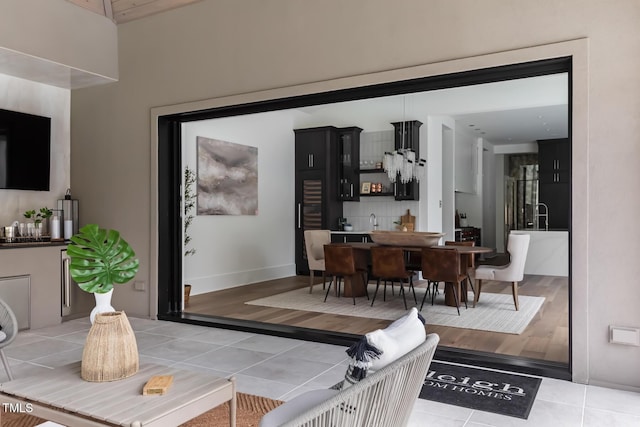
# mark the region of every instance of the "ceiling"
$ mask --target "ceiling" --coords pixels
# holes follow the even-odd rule
[[[371,127],[371,123],[387,123],[391,121],[422,120],[426,117],[436,115],[449,116],[475,136],[484,138],[494,145],[504,145],[529,143],[541,140],[568,137],[569,120],[568,109],[568,73],[555,74],[438,90],[305,107],[297,109],[304,114],[297,119],[296,127],[308,127],[332,124],[339,126],[355,125],[365,128]]]
[[[165,11],[197,2],[202,0],[66,0],[72,3],[113,20],[117,25],[126,22],[138,19]]]

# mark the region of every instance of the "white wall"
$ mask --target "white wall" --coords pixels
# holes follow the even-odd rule
[[[467,225],[482,228],[484,220],[483,213],[482,165],[482,141],[458,125],[455,130],[455,162],[454,167],[456,179],[455,206],[456,210],[461,214],[467,214]]]
[[[30,81],[6,75],[0,74],[0,108],[13,111],[43,116],[51,118],[50,177],[50,191],[6,190],[0,188],[0,225],[10,225],[14,220],[24,221],[23,213],[27,210],[36,209],[43,207],[55,208],[57,199],[63,198],[66,190],[70,185],[69,167],[70,163],[70,103],[71,95],[69,90]]]
[[[497,196],[499,190],[496,186],[496,157],[493,152],[493,146],[488,140],[482,140],[482,156],[481,158],[482,166],[481,187],[483,192],[482,201],[483,206],[482,237],[482,246],[497,248],[496,224],[496,220],[498,213],[504,210],[503,207],[504,203],[498,203]]]
[[[421,200],[421,206],[426,204],[427,218],[426,231],[439,231],[445,233],[444,240],[455,240],[454,223],[455,202],[453,196],[454,180],[453,171],[453,133],[455,129],[455,121],[449,116],[429,116],[427,122],[428,139],[427,154],[427,181],[421,185],[421,192],[425,186],[427,193],[427,197]]]
[[[196,215],[190,229],[191,247],[196,248],[196,254],[185,258],[184,271],[185,282],[192,285],[191,294],[197,294],[260,281],[295,275],[294,248],[294,158],[293,116],[286,112],[271,112],[257,114],[184,123],[182,136],[183,163],[196,171],[196,137],[201,136],[251,146],[258,147],[258,215],[235,216],[231,215]]]

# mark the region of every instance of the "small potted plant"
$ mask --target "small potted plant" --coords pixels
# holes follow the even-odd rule
[[[184,252],[184,257],[190,256],[195,254],[196,250],[195,248],[186,249],[191,241],[191,237],[189,234],[189,229],[194,218],[192,211],[195,207],[197,196],[193,190],[193,186],[196,181],[196,175],[194,171],[187,166],[184,171],[184,240],[183,244]],[[191,288],[191,284],[184,284],[184,301],[185,305],[189,303]]]
[[[38,238],[42,235],[46,235],[48,227],[44,227],[45,229],[43,230],[43,220],[45,225],[47,220],[52,216],[53,211],[47,207],[39,208],[39,211],[33,210],[28,210],[23,214],[25,218],[33,220],[34,226],[35,237]]]
[[[96,306],[92,311],[90,317],[93,324],[96,313],[114,310],[110,303],[112,293],[115,284],[124,284],[133,279],[139,270],[139,261],[135,256],[135,252],[131,247],[120,235],[119,231],[102,229],[96,224],[88,224],[81,228],[78,234],[71,236],[71,242],[67,247],[67,253],[71,259],[70,266],[70,275],[83,291],[95,294],[96,300]]]

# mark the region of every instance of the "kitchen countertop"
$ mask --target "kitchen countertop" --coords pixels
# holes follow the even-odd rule
[[[47,241],[37,242],[13,242],[9,243],[5,242],[0,242],[0,249],[19,249],[24,248],[47,247],[66,246],[70,243],[67,241],[53,241],[55,242]]]

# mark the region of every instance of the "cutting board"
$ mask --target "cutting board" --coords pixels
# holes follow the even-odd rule
[[[410,209],[407,209],[407,213],[405,215],[401,216],[401,226],[402,226],[406,227],[408,231],[414,231],[415,229],[415,216],[410,214]]]

